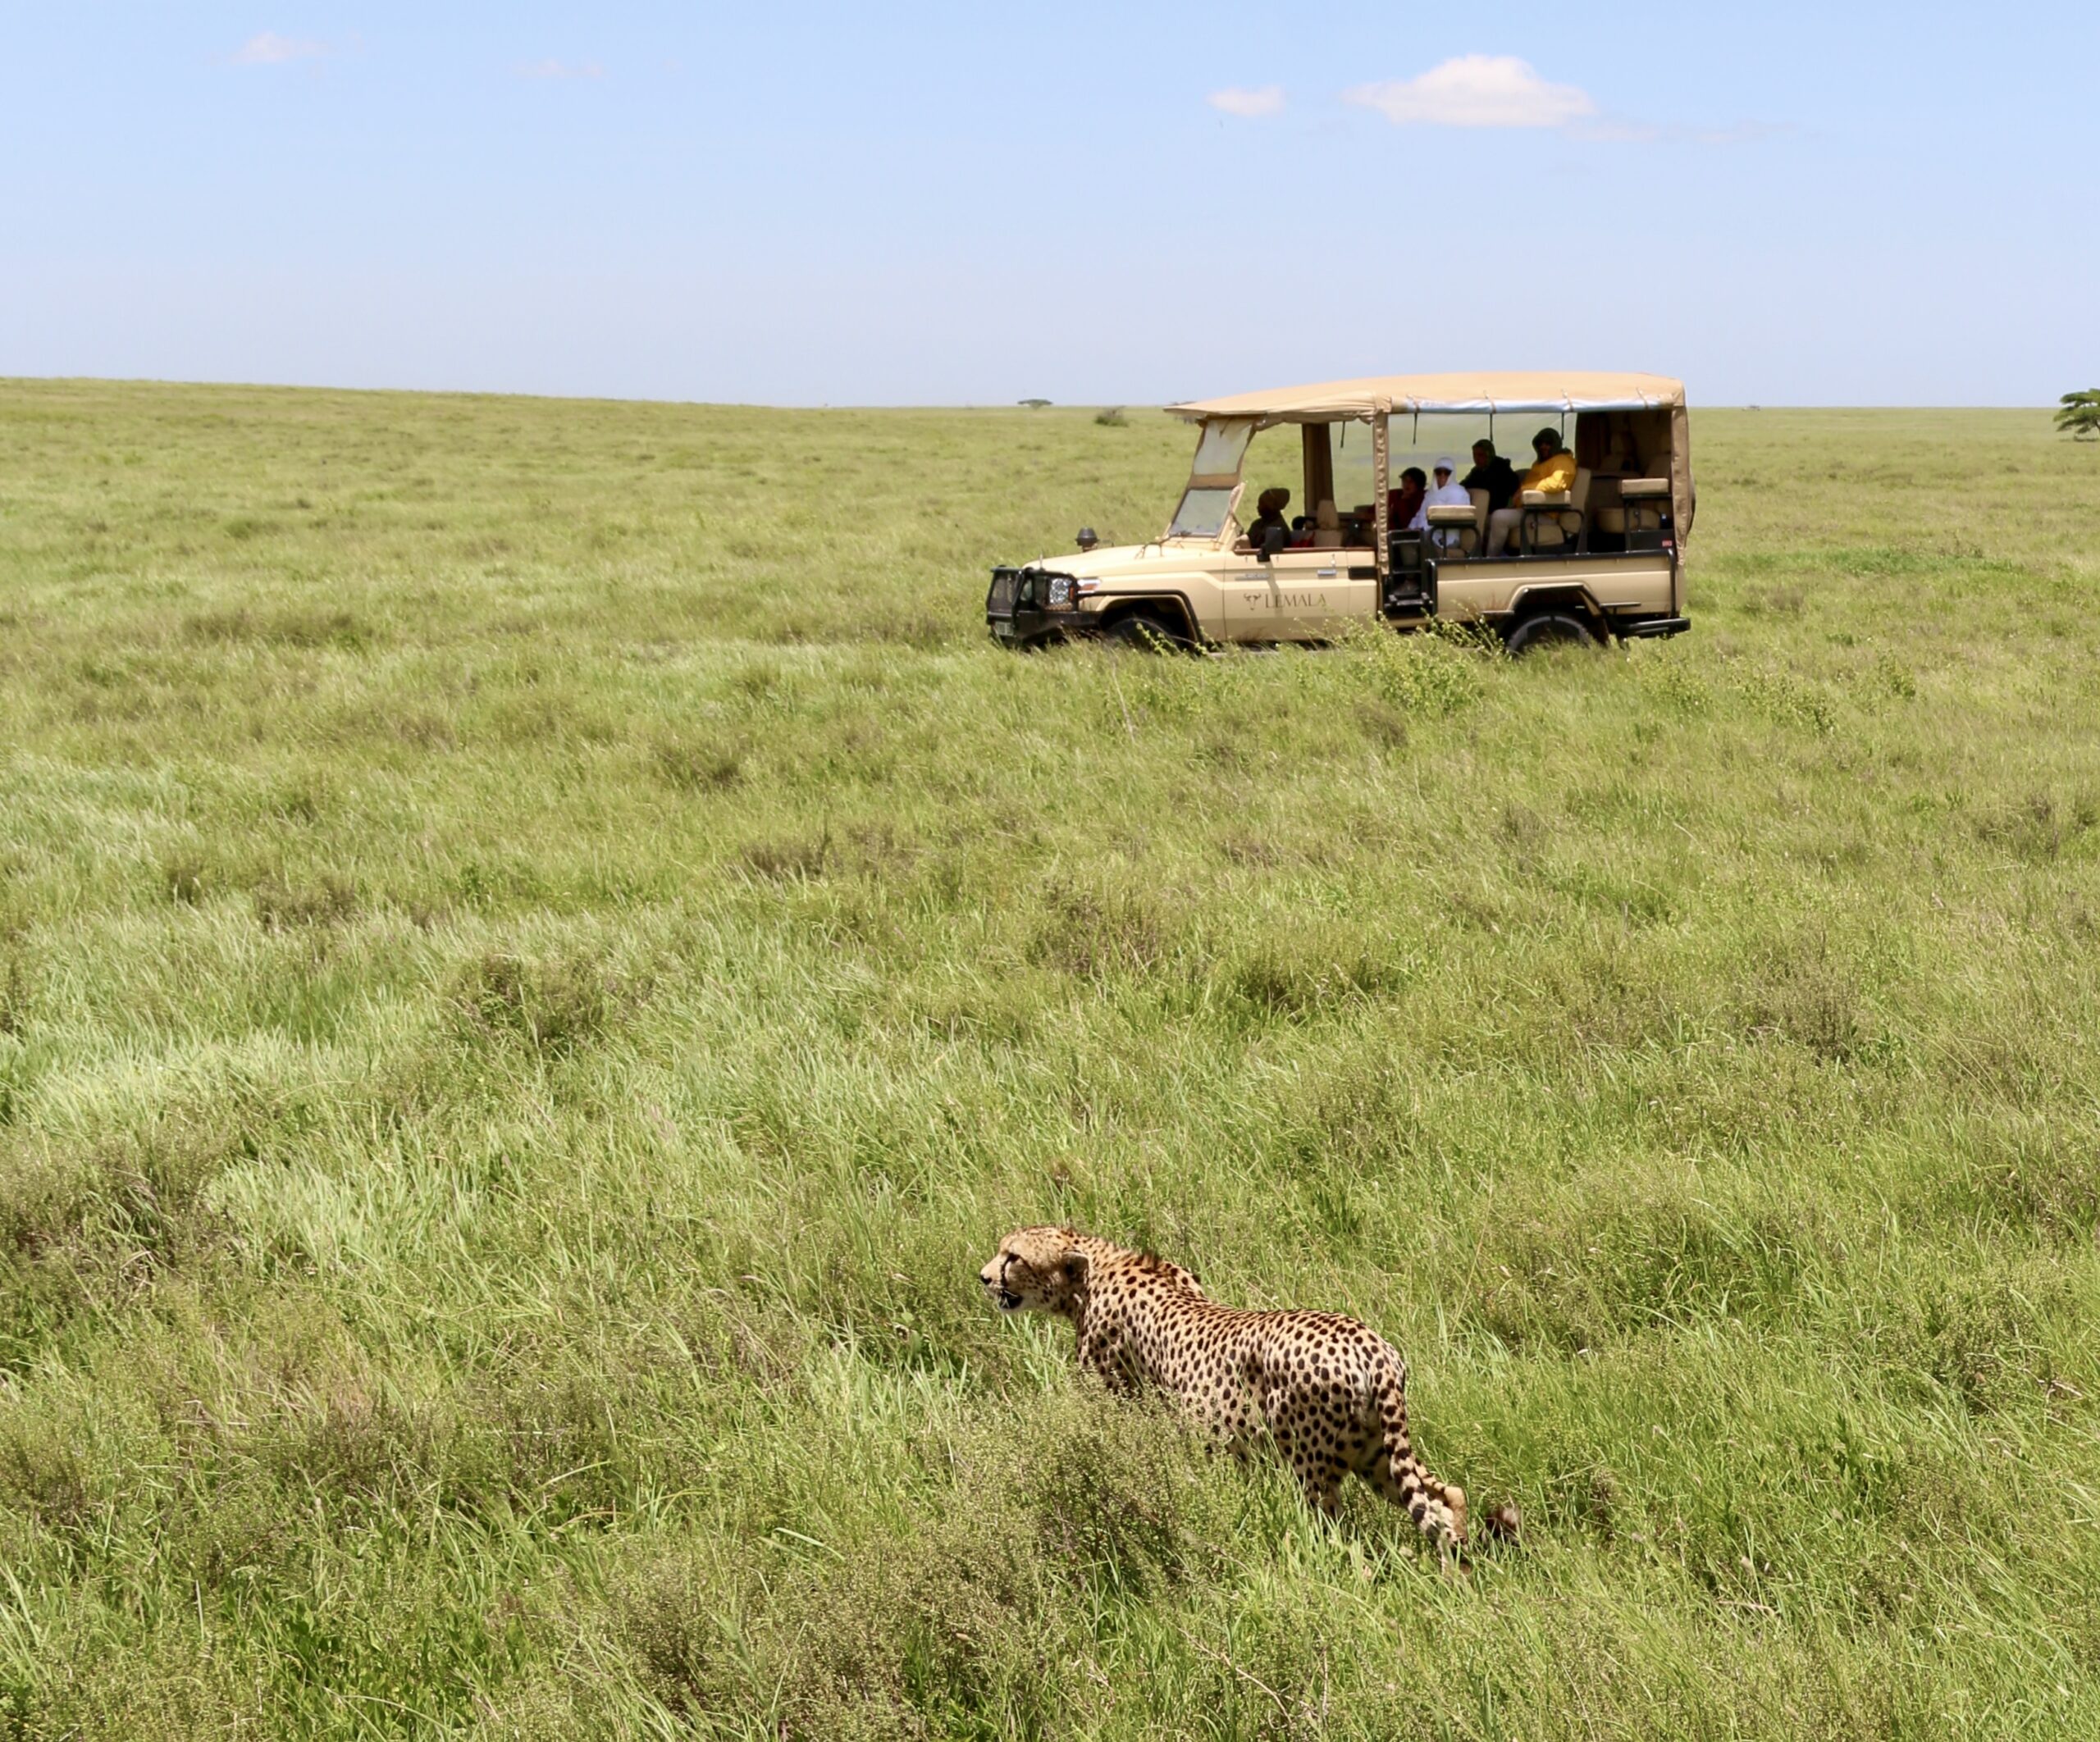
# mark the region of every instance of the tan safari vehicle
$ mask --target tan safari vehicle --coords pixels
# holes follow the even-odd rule
[[[1102,547],[1084,530],[1074,554],[993,570],[985,613],[994,637],[1017,647],[1080,636],[1186,646],[1330,640],[1355,622],[1418,628],[1433,618],[1489,626],[1516,652],[1548,641],[1583,644],[1677,634],[1687,628],[1681,553],[1695,510],[1685,394],[1679,381],[1644,374],[1547,372],[1395,376],[1318,384],[1170,406],[1167,412],[1199,426],[1191,472],[1166,531],[1143,545]],[[1539,423],[1552,426],[1577,463],[1568,490],[1522,492],[1494,524],[1486,490],[1470,490],[1468,504],[1428,508],[1417,528],[1392,525],[1390,490],[1401,454],[1423,452],[1423,422],[1446,432],[1432,451],[1455,457],[1463,478],[1474,440],[1495,440],[1522,474]],[[1290,470],[1302,477],[1303,528],[1270,527],[1258,549],[1242,531],[1250,445],[1263,431],[1298,426]]]

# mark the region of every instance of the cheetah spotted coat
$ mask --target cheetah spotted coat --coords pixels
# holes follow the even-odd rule
[[[979,1278],[1002,1311],[1039,1311],[1070,1319],[1075,1327],[1079,1362],[1118,1391],[1151,1384],[1175,1397],[1187,1413],[1228,1447],[1242,1451],[1264,1430],[1290,1463],[1312,1503],[1326,1513],[1336,1509],[1341,1479],[1354,1473],[1402,1507],[1440,1549],[1463,1550],[1467,1537],[1464,1491],[1435,1480],[1410,1450],[1404,1394],[1406,1366],[1395,1349],[1360,1320],[1317,1311],[1243,1311],[1211,1302],[1194,1275],[1177,1265],[1064,1228],[1029,1228],[1007,1235]]]

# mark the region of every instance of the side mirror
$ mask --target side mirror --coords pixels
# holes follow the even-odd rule
[[[1270,527],[1266,532],[1260,554],[1262,560],[1266,561],[1274,554],[1290,548],[1292,536],[1286,527]]]

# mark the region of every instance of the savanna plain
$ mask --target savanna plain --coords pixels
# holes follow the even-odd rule
[[[995,650],[979,614],[987,564],[1161,525],[1190,439],[1151,412],[816,412],[17,381],[0,386],[0,1731],[11,1735],[1790,1737],[2100,1735],[2100,454],[2052,436],[2043,413],[1699,412],[1688,636],[1606,654],[1511,662],[1445,636],[1206,659]],[[998,1318],[974,1275],[1007,1228],[1056,1219],[1161,1250],[1233,1303],[1316,1305],[1368,1319],[1408,1357],[1417,1443],[1435,1471],[1525,1515],[1524,1541],[1449,1576],[1368,1492],[1321,1521],[1276,1466],[1212,1459],[1162,1413],[1082,1386],[1063,1327]]]

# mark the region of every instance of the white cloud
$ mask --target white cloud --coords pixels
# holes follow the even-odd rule
[[[1513,57],[1468,54],[1449,60],[1412,80],[1377,82],[1357,87],[1344,93],[1344,101],[1377,110],[1396,125],[1422,124],[1463,127],[1560,128],[1595,115],[1597,106],[1580,88],[1545,81],[1528,62]]]
[[[328,45],[317,40],[291,39],[267,30],[251,38],[231,57],[232,64],[245,66],[279,65],[302,59],[323,57],[331,52]]]
[[[546,80],[582,79],[596,80],[604,77],[603,66],[595,62],[586,62],[571,64],[552,58],[519,65],[514,70],[521,78]]]
[[[1211,93],[1206,99],[1211,106],[1228,114],[1244,118],[1257,118],[1280,113],[1286,105],[1284,93],[1279,86],[1271,85],[1254,89],[1228,88]]]

